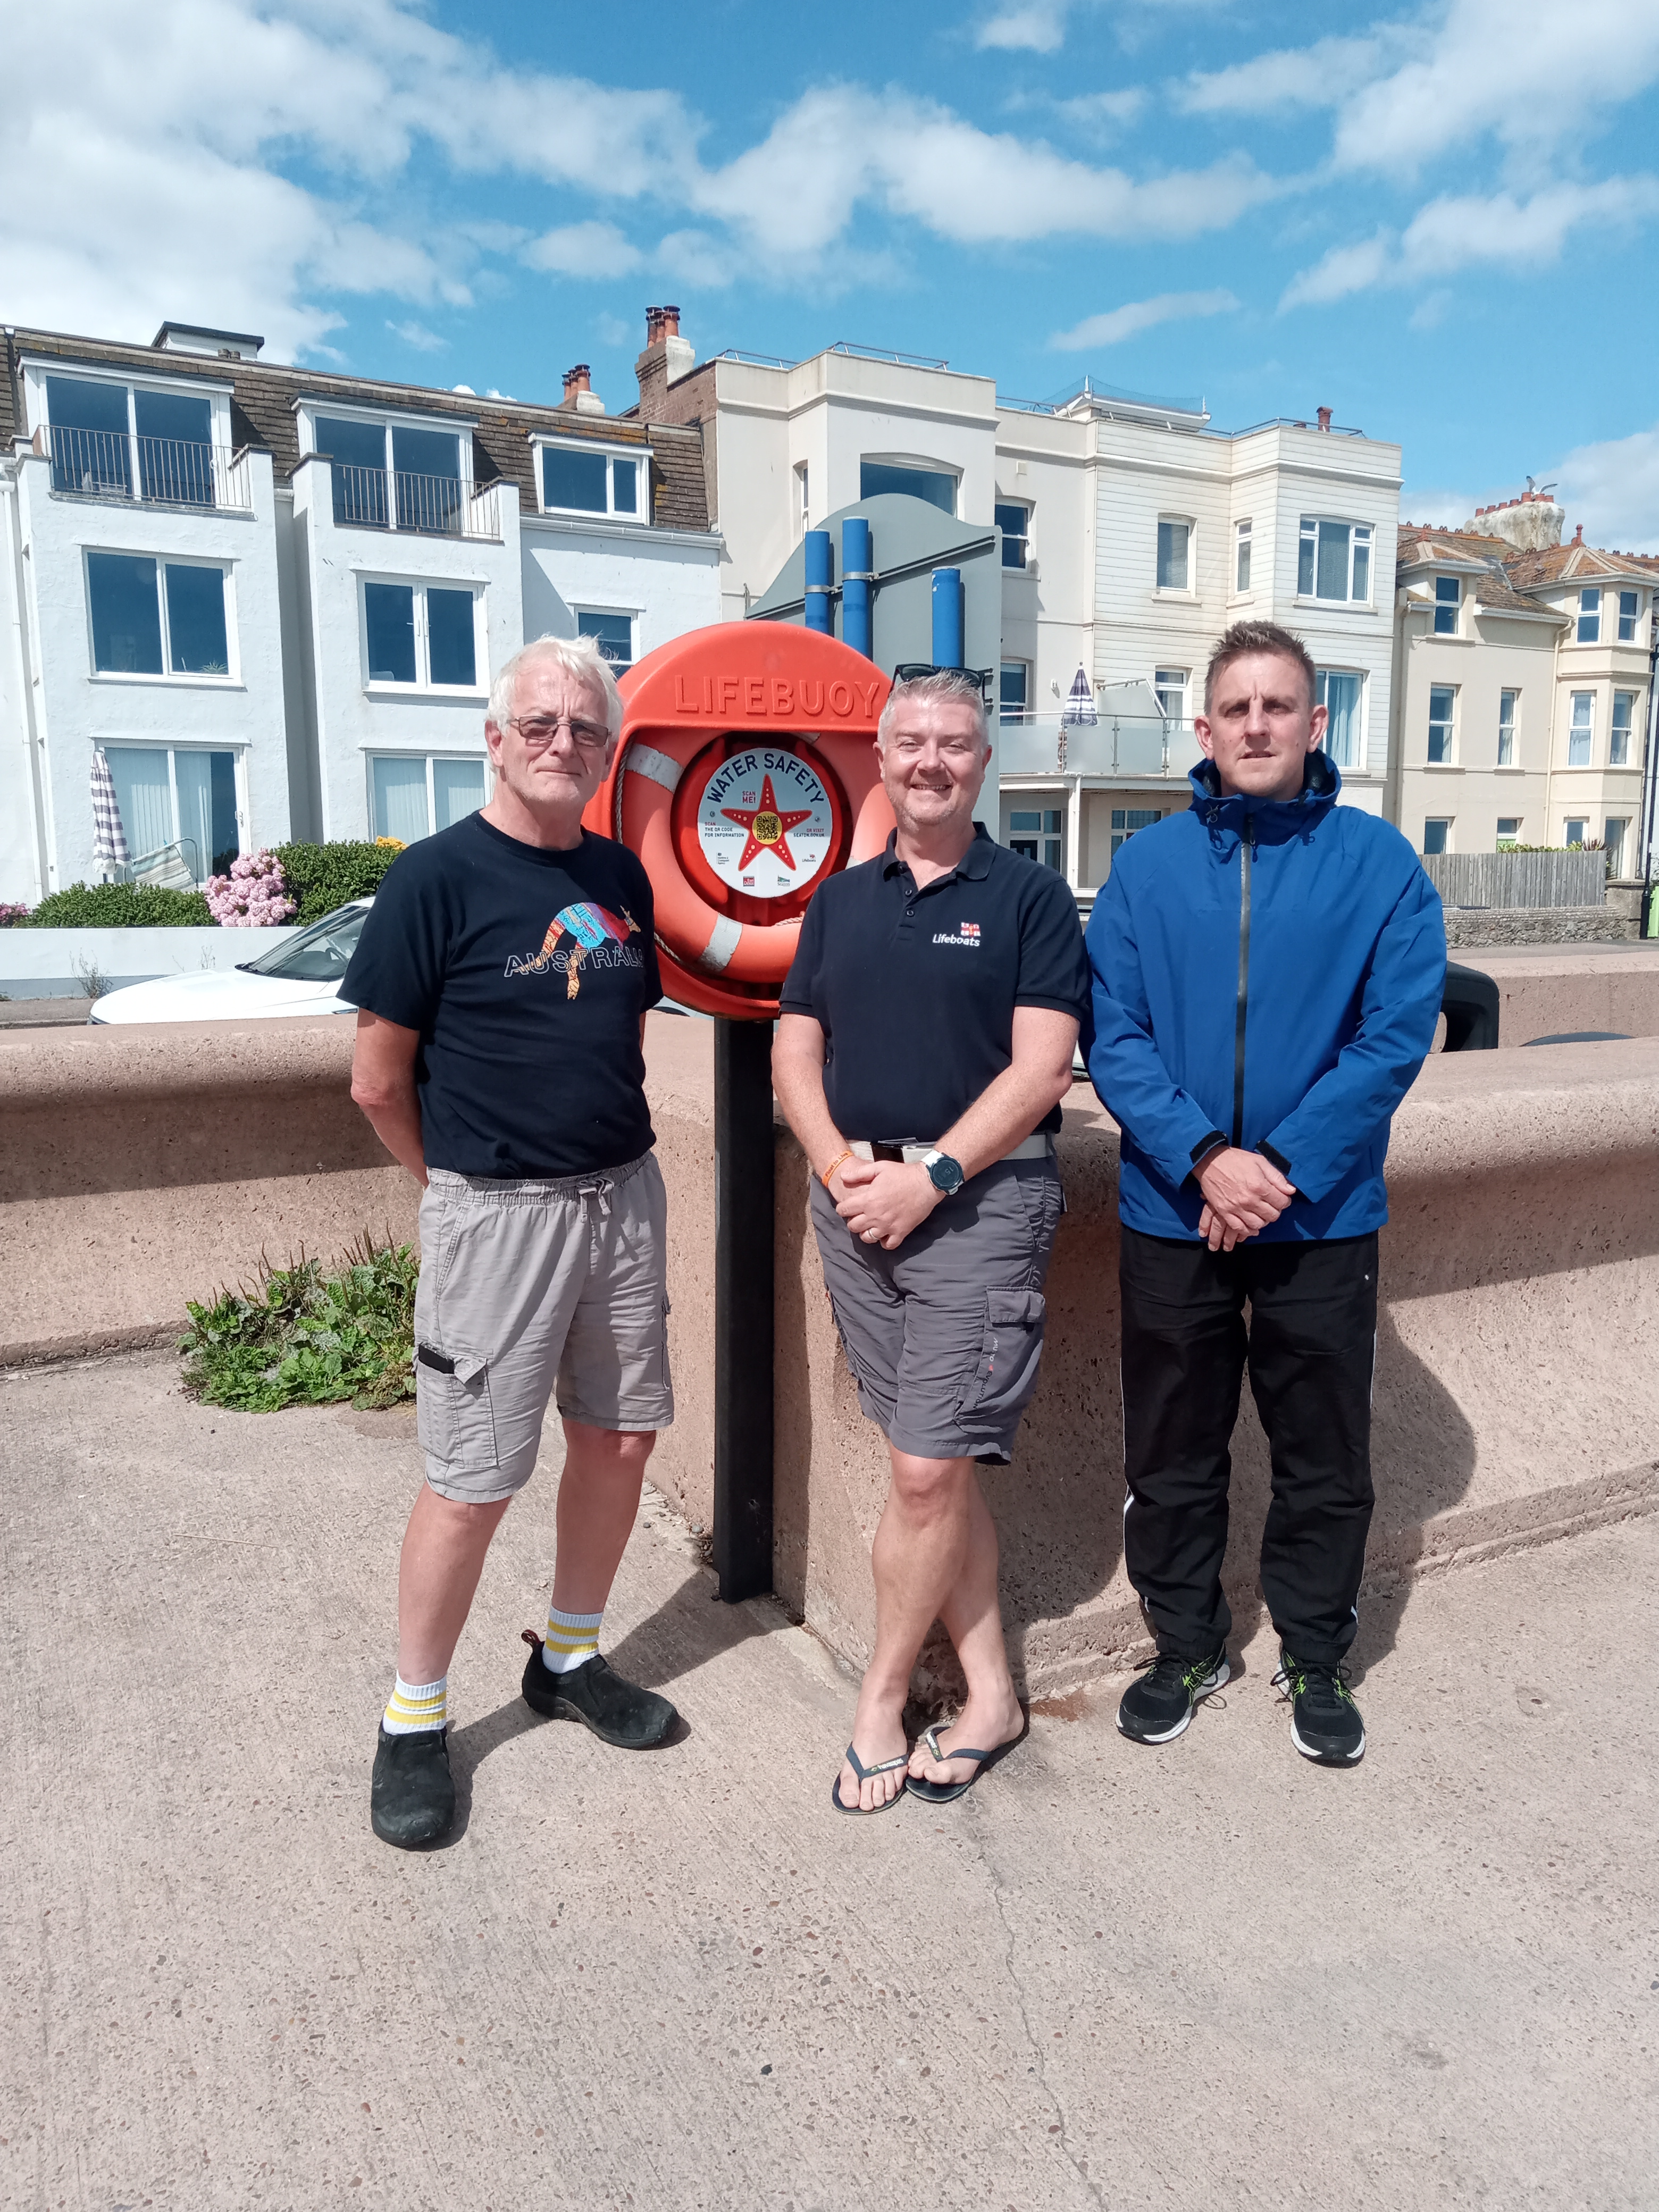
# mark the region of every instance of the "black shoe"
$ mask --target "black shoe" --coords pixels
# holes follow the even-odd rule
[[[580,1721],[608,1745],[641,1750],[660,1745],[679,1717],[673,1705],[663,1697],[630,1684],[614,1673],[599,1653],[574,1669],[556,1674],[543,1664],[541,1639],[527,1630],[524,1638],[533,1644],[521,1684],[522,1695],[533,1710],[544,1716]]]
[[[1197,1704],[1223,1686],[1230,1678],[1230,1664],[1224,1647],[1197,1659],[1161,1652],[1126,1692],[1118,1708],[1117,1724],[1120,1731],[1136,1741],[1154,1746],[1173,1740],[1188,1728]]]
[[[1364,1753],[1365,1738],[1362,1719],[1346,1684],[1346,1668],[1340,1664],[1298,1662],[1281,1645],[1281,1668],[1273,1681],[1291,1704],[1291,1740],[1296,1749],[1310,1760],[1328,1765],[1344,1766],[1357,1763]]]
[[[439,1841],[452,1826],[455,1808],[455,1790],[447,1747],[447,1729],[391,1735],[381,1725],[371,1784],[371,1819],[374,1833],[384,1842],[400,1849],[416,1849]]]

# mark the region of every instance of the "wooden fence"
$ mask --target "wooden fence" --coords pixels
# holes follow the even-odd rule
[[[1519,908],[1601,907],[1605,902],[1606,855],[1601,851],[1552,850],[1425,855],[1423,866],[1448,908]]]

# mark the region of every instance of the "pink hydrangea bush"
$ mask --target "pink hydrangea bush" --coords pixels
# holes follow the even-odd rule
[[[274,854],[264,849],[237,858],[226,876],[211,876],[203,887],[210,914],[217,925],[231,927],[258,927],[278,926],[290,921],[297,910],[295,902],[288,896],[280,863]]]
[[[31,910],[25,903],[0,902],[0,927],[15,926],[23,921]]]

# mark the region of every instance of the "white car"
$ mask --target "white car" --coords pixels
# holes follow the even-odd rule
[[[338,988],[373,901],[366,898],[346,904],[260,956],[227,971],[207,971],[155,978],[110,991],[94,1001],[88,1020],[94,1024],[211,1020],[232,1020],[355,1012],[356,1009],[338,997]]]

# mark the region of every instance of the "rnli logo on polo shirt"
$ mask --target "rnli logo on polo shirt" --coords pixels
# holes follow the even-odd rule
[[[639,927],[625,908],[620,918],[597,903],[580,901],[564,908],[552,920],[539,952],[529,959],[509,956],[505,975],[538,975],[551,971],[565,973],[567,1000],[574,1000],[580,993],[581,965],[585,959],[593,967],[643,968],[642,956],[628,940],[639,933]],[[567,936],[572,941],[567,949],[562,941]]]
[[[951,945],[978,949],[981,940],[981,925],[971,921],[963,921],[959,924],[956,932],[934,933],[932,941],[936,945]]]

